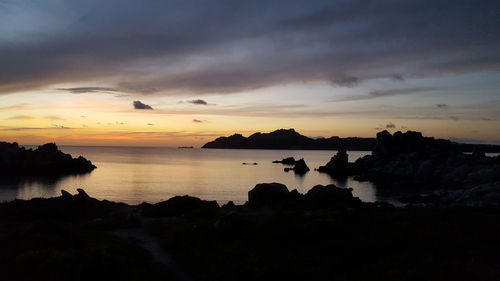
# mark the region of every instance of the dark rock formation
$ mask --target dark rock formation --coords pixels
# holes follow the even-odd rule
[[[0,203],[0,270],[4,280],[232,280],[429,280],[500,280],[498,265],[500,258],[500,209],[498,205],[500,186],[496,183],[465,190],[449,191],[441,195],[442,201],[429,207],[411,206],[398,208],[385,204],[360,202],[349,189],[342,189],[332,185],[314,187],[304,195],[278,184],[258,184],[249,195],[250,204],[240,205],[228,204],[221,208],[210,202],[187,196],[173,198],[162,203],[132,206],[91,198],[81,189],[76,196],[62,191],[62,196],[56,198],[21,200]],[[145,217],[148,209],[155,215]],[[154,257],[167,257],[166,262]]]
[[[295,165],[296,159],[295,161],[294,157],[288,157],[281,160],[277,160],[271,162],[275,163],[280,163],[286,165]]]
[[[269,133],[256,133],[246,138],[239,134],[237,134],[227,137],[220,137],[213,141],[207,143],[201,148],[221,148],[244,149],[316,149],[338,150],[341,146],[351,150],[371,150],[375,147],[376,141],[372,138],[341,138],[337,137],[313,139],[300,134],[293,129],[280,129]]]
[[[353,164],[348,162],[348,155],[344,149],[340,149],[330,160],[325,166],[320,166],[317,171],[330,174],[330,175],[338,177],[344,177],[356,174],[356,170]]]
[[[294,167],[293,166],[293,171],[297,174],[304,174],[310,170],[306,163],[305,162],[303,158],[301,159],[296,161]]]
[[[253,189],[248,192],[248,201],[249,205],[258,206],[270,204],[285,200],[289,198],[289,192],[288,188],[284,185],[279,183],[262,183],[256,185]]]
[[[352,195],[352,189],[340,188],[332,184],[325,186],[317,185],[312,188],[306,193],[304,198],[307,202],[308,206],[314,208],[326,208],[330,206],[343,207],[349,206],[353,206],[362,203],[360,199]]]
[[[500,207],[500,181],[482,184],[469,188],[454,190],[441,190],[430,193],[418,194],[403,197],[399,199],[402,203],[432,207]]]
[[[316,150],[337,150],[344,149],[354,151],[372,151],[377,144],[377,139],[373,138],[366,138],[352,137],[342,138],[335,136],[328,138],[317,138],[315,139],[304,136],[298,133],[293,129],[280,129],[269,133],[255,133],[247,138],[239,134],[235,134],[228,137],[220,137],[212,141],[205,144],[202,148],[220,148],[243,149],[293,149]],[[470,152],[477,150],[488,152],[500,152],[500,145],[474,144],[456,144],[457,148],[464,152]]]
[[[185,195],[186,196],[176,196],[164,201],[154,204],[142,204],[143,214],[149,217],[161,217],[178,216],[190,213],[207,213],[216,212],[219,208],[219,204],[215,201],[205,201],[198,198]]]
[[[446,140],[423,137],[421,133],[409,131],[405,133],[397,132],[393,135],[386,131],[377,134],[377,145],[372,154],[359,159],[354,163],[354,167],[361,178],[393,185],[404,186],[408,184],[429,187],[436,186],[437,188],[448,187],[458,188],[465,187],[471,187],[476,185],[500,180],[500,162],[498,157],[486,157],[483,153],[463,154],[458,144]]]
[[[81,156],[73,159],[71,155],[61,152],[54,143],[45,144],[33,150],[21,147],[16,143],[10,143],[0,142],[0,174],[4,177],[29,176],[54,176],[85,173],[89,172],[96,168],[90,161]]]
[[[301,210],[305,209],[310,210],[324,208],[337,208],[357,206],[361,203],[360,199],[352,195],[352,189],[340,188],[332,184],[326,186],[316,185],[305,194],[301,194],[296,190],[288,191],[288,189],[285,185],[277,183],[262,183],[256,185],[249,193],[248,205],[254,207],[260,207],[264,206],[278,208],[296,209]]]

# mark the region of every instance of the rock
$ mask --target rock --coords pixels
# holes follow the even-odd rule
[[[306,202],[309,207],[318,208],[332,207],[333,206],[338,207],[353,206],[361,203],[360,199],[352,195],[352,189],[340,188],[332,184],[324,186],[322,185],[317,185],[312,188],[306,193],[304,197]]]
[[[274,163],[281,163],[285,165],[294,165],[296,161],[294,158],[295,157],[289,157],[285,158],[281,160],[276,160],[272,162]]]
[[[70,193],[65,190],[61,190],[61,194],[63,198],[71,198],[72,196]]]
[[[296,161],[293,169],[296,174],[304,174],[310,170],[308,166],[306,164],[303,158],[297,161]]]
[[[248,201],[249,205],[253,206],[266,205],[271,205],[276,202],[285,200],[289,198],[289,191],[286,185],[278,183],[261,183],[256,185],[253,189],[248,192]]]
[[[208,201],[202,200],[198,198],[186,195],[184,196],[176,196],[169,199],[152,205],[148,204],[143,204],[143,215],[151,217],[163,217],[184,215],[188,213],[194,213],[194,212],[210,214],[216,212],[219,208],[219,204],[215,201]]]
[[[372,154],[359,159],[348,168],[349,171],[363,179],[378,182],[382,186],[413,186],[417,185],[436,188],[463,188],[472,187],[478,184],[499,181],[500,177],[500,165],[495,158],[487,157],[482,153],[477,151],[472,154],[463,154],[458,144],[445,140],[422,136],[420,132],[409,131],[405,133],[397,132],[392,135],[386,131],[377,133],[377,144]],[[321,171],[333,171],[334,162],[338,160],[333,158],[328,164],[320,168]]]
[[[76,196],[80,197],[81,198],[87,199],[91,197],[83,190],[84,189],[78,188],[77,189],[78,194]]]
[[[341,177],[352,175],[355,173],[353,168],[348,161],[348,155],[344,149],[340,149],[330,160],[325,166],[320,166],[317,170],[320,172],[328,173],[328,174]]]
[[[233,201],[228,201],[228,202],[221,207],[221,208],[226,209],[234,209],[236,206]]]
[[[481,207],[492,206],[500,206],[500,182],[494,182],[480,185],[463,191],[461,195],[455,200],[450,203],[450,205],[455,206]]]
[[[56,143],[50,143],[39,146],[36,150],[20,148],[16,142],[12,144],[0,142],[0,174],[4,177],[35,176],[57,176],[71,174],[87,173],[96,168],[90,161],[81,156],[77,158],[72,158],[72,156],[64,153],[58,149]]]

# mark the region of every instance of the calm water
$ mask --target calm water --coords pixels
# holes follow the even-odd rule
[[[221,150],[201,149],[152,148],[108,147],[59,147],[65,152],[76,156],[81,155],[92,161],[98,168],[86,175],[69,176],[54,180],[27,180],[11,182],[0,181],[0,201],[10,200],[14,198],[28,199],[35,197],[48,197],[60,195],[60,190],[64,189],[72,193],[76,193],[76,188],[84,188],[88,194],[99,199],[106,199],[134,204],[144,202],[157,202],[178,195],[190,195],[209,200],[216,200],[222,203],[232,200],[236,203],[244,203],[247,199],[247,192],[258,183],[267,182],[279,182],[287,185],[290,190],[295,188],[304,193],[315,185],[333,183],[341,187],[350,187],[354,189],[354,194],[365,201],[386,200],[382,196],[378,195],[374,186],[368,182],[358,182],[350,178],[340,182],[325,174],[315,172],[314,168],[325,164],[336,151],[238,150],[225,149]],[[272,164],[273,160],[281,159],[289,156],[299,158],[303,157],[312,171],[303,176],[297,176],[292,172],[284,173],[282,164]],[[349,152],[350,162],[370,152]],[[242,162],[257,162],[258,165],[242,165]]]

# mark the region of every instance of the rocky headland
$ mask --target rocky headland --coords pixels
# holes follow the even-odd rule
[[[293,129],[279,129],[272,132],[266,133],[262,133],[258,132],[246,137],[240,134],[234,134],[228,137],[220,137],[203,145],[202,148],[237,149],[285,149],[308,150],[337,150],[366,151],[372,151],[377,145],[377,138],[371,138],[351,137],[343,138],[336,136],[326,138],[322,137],[316,138],[312,138],[302,135]],[[500,153],[500,145],[482,144],[471,144],[455,143],[458,149],[464,152],[470,152],[478,150],[485,152]]]
[[[74,158],[70,155],[60,151],[55,143],[49,143],[39,146],[35,149],[28,149],[21,147],[16,143],[0,142],[0,175],[5,178],[28,176],[59,176],[73,174],[80,174],[90,172],[96,168],[90,161],[81,156]]]
[[[351,150],[371,150],[375,147],[376,141],[372,138],[359,138],[355,137],[349,138],[342,138],[334,136],[329,138],[318,138],[314,139],[300,134],[293,129],[281,129],[268,133],[256,133],[246,138],[240,134],[235,134],[228,137],[220,137],[212,141],[205,144],[202,148],[220,148],[243,149],[294,149],[317,150],[336,150],[342,147]]]
[[[463,153],[458,144],[446,140],[423,136],[418,132],[409,131],[405,133],[399,132],[392,134],[386,131],[377,133],[377,144],[371,154],[361,158],[352,163],[348,163],[348,156],[346,150],[339,150],[335,156],[324,166],[319,167],[318,171],[338,176],[356,176],[360,179],[369,180],[375,182],[400,186],[401,189],[407,186],[418,186],[422,188],[469,188],[479,185],[500,181],[500,156],[489,157],[479,150],[469,154]]]
[[[409,131],[405,133],[399,132],[392,134],[386,131],[377,133],[377,144],[371,154],[357,160],[353,163],[348,162],[348,153],[344,150],[339,150],[326,165],[319,167],[317,171],[327,173],[335,177],[342,177],[353,176],[359,180],[367,180],[375,183],[380,191],[384,191],[396,197],[400,194],[406,194],[401,200],[406,203],[439,204],[449,205],[453,201],[459,200],[472,206],[481,205],[483,201],[494,202],[500,202],[500,156],[489,157],[483,152],[477,150],[469,154],[462,152],[460,145],[446,140],[423,136],[418,132]]]

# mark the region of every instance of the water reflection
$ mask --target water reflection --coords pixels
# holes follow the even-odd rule
[[[84,188],[92,197],[135,204],[143,202],[157,202],[174,196],[187,194],[209,200],[217,200],[222,203],[231,200],[238,204],[246,201],[248,192],[255,184],[265,182],[279,182],[287,185],[290,190],[295,189],[304,193],[317,184],[327,185],[332,183],[338,186],[353,188],[353,194],[365,201],[375,201],[379,199],[374,186],[367,182],[358,182],[351,177],[339,179],[313,170],[324,164],[334,155],[335,151],[242,150],[220,149],[215,150],[199,149],[139,148],[108,147],[62,147],[62,150],[75,156],[81,155],[91,160],[98,168],[89,174],[56,178],[33,178],[14,181],[0,181],[0,200],[9,200],[15,198],[50,197],[59,195],[62,188],[72,193],[76,192],[76,188]],[[303,175],[296,174],[292,171],[287,173],[283,171],[284,165],[271,163],[275,160],[287,157],[304,158],[311,171]],[[349,152],[351,162],[369,152]],[[243,162],[258,163],[258,165],[242,165]]]
[[[59,193],[58,187],[60,182],[65,177],[23,177],[25,178],[0,179],[0,201],[5,201],[14,199],[19,198],[23,199],[37,197],[48,197],[57,196]]]

